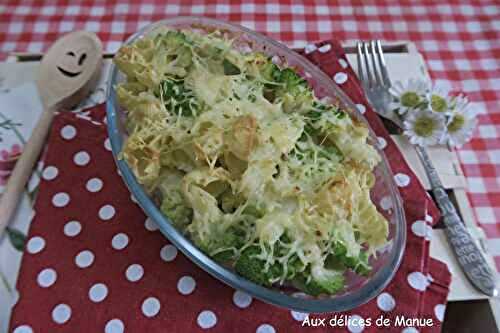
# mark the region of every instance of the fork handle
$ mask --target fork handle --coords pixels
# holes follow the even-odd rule
[[[416,144],[416,151],[424,167],[437,203],[442,213],[445,226],[445,231],[450,244],[457,257],[458,262],[466,274],[470,282],[485,294],[491,296],[498,296],[498,290],[496,286],[495,276],[488,263],[469,233],[446,192],[442,184],[425,148]]]

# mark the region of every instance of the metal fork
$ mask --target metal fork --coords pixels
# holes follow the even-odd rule
[[[425,148],[419,145],[414,146],[425,170],[437,203],[442,213],[446,234],[450,244],[456,255],[458,261],[470,282],[485,294],[491,296],[498,296],[498,290],[496,286],[495,275],[465,226],[444,188]],[[381,43],[377,40],[369,42],[358,42],[357,47],[358,74],[368,99],[378,114],[392,120],[402,128],[402,120],[388,108],[392,98],[389,92],[391,85]]]

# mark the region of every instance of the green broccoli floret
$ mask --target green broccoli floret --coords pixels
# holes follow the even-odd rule
[[[368,257],[366,252],[361,251],[358,257],[353,257],[347,256],[347,249],[345,245],[340,242],[336,242],[333,247],[333,253],[328,259],[330,263],[339,263],[346,267],[352,269],[356,273],[365,276],[369,274],[371,270],[371,268],[368,262]]]
[[[279,82],[281,74],[281,71],[278,66],[270,61],[267,61],[262,67],[260,71],[262,76],[266,81],[273,82]]]
[[[193,92],[184,86],[184,80],[176,78],[167,78],[160,83],[159,92],[161,98],[164,103],[167,110],[177,115],[177,114],[181,113],[182,116],[193,116],[199,108],[198,102]]]
[[[183,231],[187,225],[191,222],[193,212],[191,208],[186,205],[181,193],[177,190],[173,190],[164,195],[160,208],[163,213],[172,221],[175,227]]]
[[[170,54],[168,58],[171,61],[176,61],[176,66],[187,68],[192,64],[192,56],[193,58],[191,47],[194,44],[188,38],[185,34],[179,31],[169,31],[165,34],[160,34],[155,37],[155,42],[159,42],[165,44],[166,47]]]
[[[187,37],[183,32],[179,31],[168,31],[164,36],[163,40],[168,48],[175,49],[176,49],[186,44],[186,43],[190,43],[187,38]]]
[[[220,238],[215,241],[212,246],[213,249],[212,254],[213,259],[218,262],[222,263],[226,263],[233,260],[238,250],[245,244],[246,238],[245,231],[237,226],[231,226],[222,234]]]
[[[293,96],[297,96],[303,93],[308,91],[307,81],[298,75],[293,69],[289,68],[284,68],[286,69],[281,70],[279,82],[284,84],[284,91],[289,93]]]
[[[345,283],[344,277],[341,271],[327,269],[320,267],[306,270],[303,274],[298,275],[293,281],[293,284],[299,289],[310,295],[315,296],[323,294],[334,294],[343,288]],[[306,278],[310,275],[310,279]]]
[[[249,280],[257,284],[269,287],[272,285],[273,281],[281,277],[282,273],[281,265],[271,265],[266,271],[266,262],[263,260],[256,257],[261,253],[260,247],[256,245],[252,245],[244,250],[236,262],[234,267],[237,273]]]

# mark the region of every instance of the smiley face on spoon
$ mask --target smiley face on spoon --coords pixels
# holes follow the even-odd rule
[[[62,55],[62,57],[60,60],[60,64],[56,66],[60,73],[66,76],[71,77],[75,77],[81,74],[84,68],[83,68],[85,61],[87,57],[87,50],[82,49],[75,51],[69,51]]]
[[[76,92],[81,92],[81,88],[85,86],[93,86],[86,83],[90,81],[96,81],[100,72],[100,66],[102,59],[102,47],[96,36],[92,33],[81,31],[68,34],[57,41],[42,60],[38,84],[45,105],[65,104],[69,107],[73,106],[72,102],[73,98],[69,98]],[[44,97],[50,97],[50,100],[45,100]],[[87,93],[88,89],[83,89]],[[40,84],[42,80],[44,84]]]

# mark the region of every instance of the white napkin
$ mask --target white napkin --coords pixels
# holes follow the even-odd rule
[[[0,93],[0,194],[4,189],[4,184],[10,171],[1,167],[6,165],[5,161],[15,159],[14,154],[18,147],[22,149],[23,144],[28,140],[43,110],[43,106],[38,94],[36,86],[34,82],[29,82],[11,89],[4,93]],[[39,181],[31,179],[28,187],[31,192]]]

